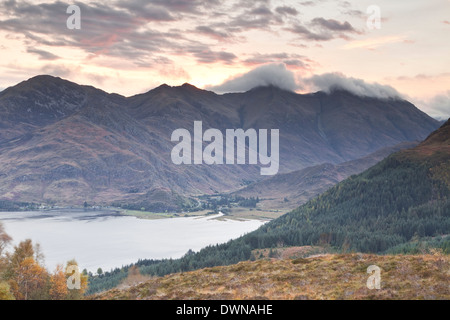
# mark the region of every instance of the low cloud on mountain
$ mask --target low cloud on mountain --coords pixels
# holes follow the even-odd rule
[[[217,93],[238,92],[244,92],[259,86],[268,86],[272,85],[286,90],[293,91],[300,89],[300,87],[293,72],[288,70],[284,64],[268,64],[256,68],[245,74],[234,77],[217,86],[210,86],[206,88]]]
[[[369,83],[361,79],[350,77],[348,77],[341,73],[326,73],[321,75],[315,75],[309,78],[302,80],[306,86],[312,89],[328,92],[339,89],[351,92],[356,95],[361,96],[385,99],[394,98],[401,98],[401,94],[397,90],[390,86],[376,83]]]
[[[402,98],[402,96],[397,90],[390,86],[377,83],[369,83],[361,79],[346,76],[341,73],[327,73],[306,78],[301,78],[296,74],[288,69],[284,63],[279,64],[273,63],[257,67],[245,74],[239,75],[230,79],[219,85],[206,87],[206,89],[219,93],[238,92],[243,92],[259,86],[267,86],[272,85],[290,91],[296,91],[302,89],[309,92],[318,91],[331,92],[335,90],[345,90],[362,97],[369,97],[385,99],[394,98]],[[440,102],[442,98],[441,99],[436,102]]]

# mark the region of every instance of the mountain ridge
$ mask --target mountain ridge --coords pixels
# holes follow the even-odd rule
[[[406,101],[384,101],[344,95],[335,100],[332,93],[301,95],[276,88],[256,88],[248,92],[220,95],[186,84],[176,87],[162,85],[143,94],[125,97],[51,76],[37,76],[3,91],[0,95],[0,199],[5,200],[79,204],[85,202],[104,204],[143,196],[155,188],[171,190],[183,196],[235,191],[246,183],[261,180],[259,166],[241,165],[213,166],[204,165],[176,166],[171,163],[170,152],[174,145],[170,138],[173,131],[180,128],[192,130],[194,121],[203,121],[203,127],[224,130],[230,128],[280,129],[280,174],[328,162],[334,164],[361,158],[379,149],[407,141],[422,140],[440,124]],[[51,194],[59,189],[58,197]],[[127,190],[138,190],[131,194]]]

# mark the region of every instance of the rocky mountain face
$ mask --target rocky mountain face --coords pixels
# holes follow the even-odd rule
[[[130,97],[111,94],[89,86],[82,86],[62,79],[49,76],[37,76],[0,92],[0,200],[24,201],[41,203],[78,204],[85,202],[104,204],[119,201],[130,201],[161,193],[187,195],[232,191],[262,179],[258,165],[173,165],[170,152],[176,143],[171,141],[171,134],[176,129],[183,128],[193,132],[194,121],[202,121],[203,129],[216,128],[223,132],[227,129],[280,129],[280,174],[325,163],[337,164],[363,157],[379,149],[407,141],[422,140],[440,124],[404,100],[383,100],[359,97],[343,91],[300,95],[273,87],[261,87],[242,93],[218,95],[187,84],[177,87],[163,85],[146,93]]]

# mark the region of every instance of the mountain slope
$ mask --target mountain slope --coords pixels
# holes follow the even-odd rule
[[[241,117],[241,122],[244,128],[258,127],[280,128],[280,138],[283,142],[280,147],[280,159],[296,158],[297,162],[283,161],[281,173],[307,168],[310,163],[320,164],[327,162],[334,164],[361,158],[380,149],[406,141],[420,141],[440,126],[435,120],[431,119],[407,101],[398,99],[379,99],[357,96],[345,91],[334,91],[329,94],[321,92],[311,94],[301,95],[279,89],[275,87],[259,87],[242,94],[227,94],[222,97],[238,109]],[[415,123],[420,123],[420,129],[414,129]]]
[[[270,247],[269,243],[306,244],[325,242],[333,246],[366,252],[382,252],[392,247],[412,240],[416,236],[420,237],[444,235],[450,233],[450,185],[447,178],[450,170],[450,120],[423,142],[414,148],[394,154],[358,176],[353,176],[311,201],[288,214],[262,227],[253,236],[257,238],[261,237],[266,247]]]
[[[118,95],[110,95],[103,91],[89,86],[81,86],[66,80],[45,75],[41,75],[22,82],[15,86],[3,90],[0,94],[0,141],[2,142],[7,139],[15,138],[23,134],[28,133],[34,130],[56,122],[79,111],[86,105],[93,102],[100,103],[105,100],[120,101],[122,97]]]
[[[363,158],[342,163],[335,165],[327,163],[287,173],[283,173],[252,184],[232,194],[235,195],[248,198],[253,197],[262,199],[260,202],[259,207],[266,209],[278,209],[283,208],[294,209],[316,196],[324,192],[331,187],[352,175],[360,173],[382,160],[392,153],[418,145],[411,141],[391,147],[384,148]]]
[[[62,204],[82,204],[85,200],[90,203],[107,204],[118,201],[130,202],[144,198],[155,189],[187,196],[209,193],[234,191],[249,182],[261,180],[259,166],[250,165],[174,165],[171,160],[171,151],[175,144],[169,140],[174,129],[184,128],[192,132],[194,121],[202,120],[204,130],[209,128],[226,129],[280,129],[280,172],[287,172],[325,163],[336,164],[362,157],[383,147],[392,146],[408,140],[422,139],[437,127],[438,123],[407,102],[399,100],[380,100],[363,98],[340,92],[300,95],[273,87],[257,88],[245,93],[220,95],[196,88],[188,84],[178,87],[161,86],[146,93],[127,98],[50,76],[38,76],[3,91],[0,96],[0,200],[43,202]],[[335,124],[336,111],[343,122],[342,130]],[[409,129],[394,130],[393,127],[404,128],[408,124]],[[337,105],[330,104],[336,100]]]
[[[338,90],[330,95],[325,95],[321,92],[321,112],[318,117],[327,140],[335,149],[337,153],[343,155],[361,152],[361,157],[370,150],[374,151],[386,146],[386,141],[395,141],[398,136],[403,136],[405,141],[421,141],[429,134],[421,135],[418,131],[412,130],[413,125],[423,118],[423,112],[414,107],[409,101],[395,99],[381,100],[374,98],[366,98],[362,99],[345,91]],[[359,129],[358,134],[347,134],[356,125]],[[406,117],[402,116],[405,114],[409,115]],[[437,126],[431,130],[437,129]]]

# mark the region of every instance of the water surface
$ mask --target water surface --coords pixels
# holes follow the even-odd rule
[[[219,215],[200,217],[190,217],[150,220],[140,219],[130,216],[123,216],[111,211],[57,210],[53,211],[19,212],[0,212],[0,221],[2,221],[6,231],[13,239],[15,245],[24,239],[32,239],[34,243],[39,242],[45,257],[45,266],[52,272],[58,263],[64,264],[71,259],[76,259],[81,269],[85,269],[94,272],[100,267],[104,270],[108,270],[135,262],[139,259],[179,258],[190,249],[197,251],[206,246],[212,244],[223,243],[256,229],[265,222],[257,220],[250,220],[242,221],[230,220],[220,221],[216,219]]]

